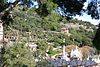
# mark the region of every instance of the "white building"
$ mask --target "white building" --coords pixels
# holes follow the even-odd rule
[[[82,52],[78,49],[77,45],[75,49],[72,49],[71,54],[70,53],[71,58],[75,57],[81,60],[82,60]]]
[[[26,46],[30,48],[32,51],[36,51],[37,45],[34,43],[29,42],[31,43],[26,43]]]

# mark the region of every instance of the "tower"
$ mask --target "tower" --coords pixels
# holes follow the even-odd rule
[[[1,20],[0,23],[0,43],[3,39],[3,24]]]
[[[0,21],[0,53],[3,46],[3,42],[2,44],[3,38],[3,25],[1,24],[3,24],[1,20]],[[1,53],[0,56],[1,58]]]
[[[63,58],[66,56],[65,51],[65,45],[63,45]]]
[[[63,49],[62,58],[63,59],[67,61],[71,60],[68,58],[68,54],[65,50],[65,45],[63,45]]]

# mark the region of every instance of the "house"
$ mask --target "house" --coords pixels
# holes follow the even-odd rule
[[[77,58],[81,60],[82,60],[82,56],[83,58],[81,50],[80,51],[76,45],[76,48],[74,49],[72,49],[71,54],[70,53],[71,58]]]
[[[26,46],[30,48],[32,51],[36,51],[37,45],[35,43],[31,42],[27,43],[26,42]]]

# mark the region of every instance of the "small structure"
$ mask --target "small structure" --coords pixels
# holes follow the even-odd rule
[[[29,42],[30,43],[26,43],[26,46],[30,48],[31,49],[33,50],[31,51],[36,51],[37,45],[35,43]]]
[[[72,59],[73,58],[75,57],[81,60],[82,60],[82,54],[80,50],[79,50],[77,46],[76,47],[74,50],[73,48],[70,55]]]
[[[68,34],[69,32],[68,28],[64,27],[62,29],[61,27],[61,32],[66,33]]]
[[[69,33],[69,28],[63,27],[61,28],[61,32],[67,34],[68,36],[72,35]]]
[[[8,39],[4,38],[3,27],[3,23],[0,19],[0,46],[3,46],[3,44],[8,42]]]

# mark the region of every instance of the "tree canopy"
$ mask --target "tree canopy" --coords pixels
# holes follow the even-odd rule
[[[25,46],[23,42],[22,44],[17,43],[16,45],[15,43],[13,47],[5,47],[3,52],[3,56],[2,59],[3,57],[2,61],[0,56],[0,60],[3,62],[2,66],[13,67],[34,67],[35,65],[34,58],[33,60],[34,57],[32,51],[30,51],[30,49]]]
[[[91,15],[92,18],[99,19],[99,14],[100,16],[98,8],[99,8],[98,4],[99,6],[99,1],[98,0],[94,1],[96,0],[91,0],[88,4],[88,5],[87,9],[83,9],[84,5],[84,3],[88,0],[66,0],[68,1],[64,0],[50,0],[52,1],[44,0],[36,0],[39,4],[38,3],[39,7],[37,10],[37,12],[41,15],[42,13],[42,17],[44,15],[48,15],[51,11],[57,9],[57,7],[60,7],[62,10],[66,15],[67,16],[81,15],[84,11],[85,12],[89,15]],[[19,2],[23,2],[21,3],[28,6],[29,5],[30,5],[31,2],[35,0],[15,0],[12,4],[14,5],[18,3]],[[0,12],[4,10],[5,9],[10,6],[9,3],[6,2],[8,1],[2,0],[0,3],[1,6],[0,7],[1,8],[0,11]]]
[[[93,45],[99,50],[100,50],[99,46],[100,48],[100,25],[100,23],[98,27],[99,27],[97,30],[96,34],[93,41]]]

